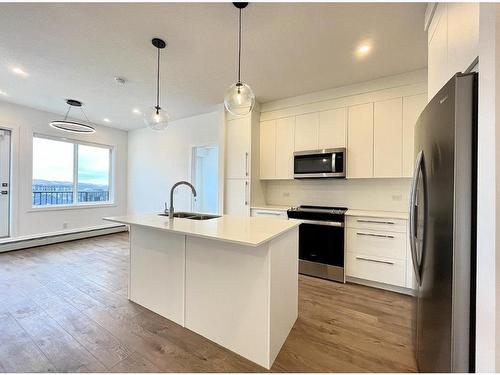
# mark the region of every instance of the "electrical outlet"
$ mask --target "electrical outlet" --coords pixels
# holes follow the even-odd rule
[[[397,195],[392,195],[392,200],[395,201],[401,201],[402,199],[402,195],[400,194],[395,194]]]

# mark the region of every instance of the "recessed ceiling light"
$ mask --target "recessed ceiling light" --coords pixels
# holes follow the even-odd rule
[[[103,121],[109,123],[112,121],[108,118],[104,118]]]
[[[131,110],[133,111],[132,112],[135,114],[141,114],[141,111],[139,109],[135,108]]]
[[[22,69],[18,67],[12,67],[11,70],[13,73],[21,76],[26,77],[29,75],[27,72]]]
[[[370,44],[365,44],[367,43],[360,45],[357,50],[358,57],[359,56],[364,56],[370,52],[372,47],[371,46]]]
[[[9,95],[5,92],[1,90],[0,91],[0,95],[4,96],[8,96]]]

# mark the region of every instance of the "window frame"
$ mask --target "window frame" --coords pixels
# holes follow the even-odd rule
[[[115,174],[115,146],[106,144],[84,141],[72,138],[49,135],[38,133],[33,133],[31,150],[33,159],[33,139],[38,138],[68,143],[73,145],[73,204],[45,205],[33,205],[33,200],[30,198],[30,211],[50,210],[69,209],[116,206],[115,201],[115,192],[114,188]],[[78,146],[80,145],[101,148],[109,150],[109,171],[108,175],[109,197],[107,201],[91,202],[78,202]],[[34,172],[32,161],[31,170],[31,187],[32,185]],[[32,187],[30,193],[32,194],[33,190]]]

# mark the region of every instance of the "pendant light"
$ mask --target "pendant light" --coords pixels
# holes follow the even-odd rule
[[[248,85],[241,81],[241,19],[242,9],[246,8],[249,3],[243,2],[236,2],[232,4],[239,10],[239,20],[238,43],[238,61],[237,82],[228,88],[225,94],[224,103],[226,110],[235,116],[239,117],[247,115],[253,109],[255,102],[255,96],[251,89]]]
[[[69,107],[63,120],[56,120],[49,123],[50,126],[56,129],[68,132],[77,133],[87,133],[87,134],[95,132],[95,128],[88,124],[92,124],[91,123],[82,108],[83,103],[77,100],[71,99],[67,99],[66,103]],[[88,123],[86,124],[81,122],[69,121],[67,119],[72,108],[73,107],[80,107],[81,110]]]
[[[165,48],[167,44],[163,39],[155,38],[151,41],[153,46],[157,49],[157,71],[156,100],[156,104],[154,108],[152,108],[151,113],[144,118],[144,123],[154,130],[165,130],[168,125],[169,117],[167,113],[160,107],[160,50]]]

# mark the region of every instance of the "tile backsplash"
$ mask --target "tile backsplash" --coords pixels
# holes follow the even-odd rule
[[[272,180],[265,182],[266,203],[270,205],[288,205],[292,206],[302,204],[345,207],[352,209],[369,210],[400,211],[407,211],[411,184],[411,179],[403,178],[393,179],[330,179],[308,180]]]

